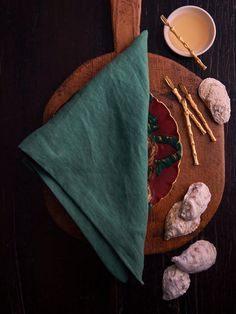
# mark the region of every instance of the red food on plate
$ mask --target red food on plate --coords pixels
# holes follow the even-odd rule
[[[181,157],[181,146],[176,122],[165,105],[152,96],[150,99],[149,111],[148,128],[149,163],[148,168],[149,171],[148,176],[149,200],[150,207],[154,206],[159,200],[167,195],[177,178],[179,170],[179,164]]]

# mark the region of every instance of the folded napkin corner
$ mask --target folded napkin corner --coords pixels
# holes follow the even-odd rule
[[[143,31],[126,50],[119,55],[94,77],[84,88],[79,91],[44,125],[35,131],[22,142],[19,147],[27,156],[28,163],[38,174],[54,194],[81,230],[110,272],[124,283],[132,276],[142,283],[142,275],[144,264],[144,245],[146,233],[148,213],[147,188],[148,159],[147,142],[147,129],[149,98],[148,62],[147,53],[147,31]]]

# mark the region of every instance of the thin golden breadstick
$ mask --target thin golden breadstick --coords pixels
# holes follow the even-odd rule
[[[189,102],[190,104],[194,109],[197,113],[205,128],[210,137],[211,141],[215,142],[216,140],[216,139],[213,133],[204,117],[200,111],[197,105],[194,101],[191,95],[188,91],[186,87],[182,84],[179,84],[179,86],[181,90],[182,91]]]
[[[189,111],[189,115],[191,119],[192,119],[195,124],[199,129],[204,136],[207,133],[205,129],[204,129],[200,123],[196,118],[194,114],[188,109],[187,103],[184,98],[181,98],[181,102],[179,103],[181,103],[183,107],[187,107],[185,109]]]
[[[189,115],[191,119],[192,119],[195,124],[199,129],[204,136],[207,133],[205,129],[204,129],[200,123],[196,118],[194,114],[188,109],[187,102],[185,101],[184,103],[183,99],[184,99],[180,94],[178,91],[178,90],[174,85],[171,80],[167,77],[167,80],[169,80],[170,85],[167,83],[171,88],[173,93],[176,97],[181,105],[183,106],[184,110],[188,110],[189,111]]]
[[[192,56],[198,65],[204,70],[208,69],[207,68],[207,67],[196,54],[189,46],[179,34],[178,34],[173,26],[171,26],[167,19],[166,19],[164,15],[161,15],[160,18],[165,25],[169,27],[170,30],[183,45],[189,52]]]
[[[199,165],[198,157],[197,155],[195,143],[193,136],[191,125],[190,119],[189,116],[189,112],[186,110],[184,110],[185,120],[186,118],[186,123],[188,130],[189,139],[191,144],[192,152],[194,163],[194,165]],[[185,98],[184,101],[185,102],[186,102]],[[187,104],[186,105],[187,107]]]
[[[170,77],[166,76],[165,79],[166,82],[171,89],[173,93],[177,98],[179,102],[181,101],[182,106],[183,106],[186,123],[188,132],[188,134],[191,146],[193,159],[194,161],[194,165],[199,165],[198,157],[197,155],[195,143],[193,136],[191,124],[190,120],[190,116],[189,112],[185,98],[182,98],[178,92],[177,87],[176,89],[174,85],[172,82],[169,78]],[[176,92],[177,90],[177,94]]]

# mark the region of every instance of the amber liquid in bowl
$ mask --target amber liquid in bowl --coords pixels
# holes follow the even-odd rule
[[[209,22],[206,17],[200,14],[190,11],[189,12],[180,14],[174,17],[170,24],[174,27],[176,31],[190,47],[192,49],[197,53],[203,50],[208,44],[211,38],[212,30],[210,29]],[[179,50],[184,52],[188,55],[188,52],[181,42],[176,38],[174,34],[169,31],[169,37],[172,44],[175,47]]]

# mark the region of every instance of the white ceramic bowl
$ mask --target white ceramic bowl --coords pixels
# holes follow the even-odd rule
[[[193,49],[195,51],[196,55],[200,55],[207,51],[212,45],[215,39],[216,33],[216,27],[213,19],[208,12],[199,7],[189,5],[191,6],[184,6],[177,9],[170,14],[167,19],[171,26],[173,26],[173,21],[177,18],[181,18],[181,16],[186,15],[199,15],[203,22],[204,20],[203,26],[208,38],[202,42],[199,46],[197,50]],[[182,56],[190,57],[191,56],[189,52],[184,50],[184,47],[182,51],[179,48],[174,45],[170,38],[170,30],[168,26],[164,26],[164,37],[167,44],[174,52]],[[185,39],[183,34],[178,34],[181,36],[182,35],[183,39]],[[190,48],[194,48],[191,45],[190,46]],[[187,40],[185,41],[189,44]]]

